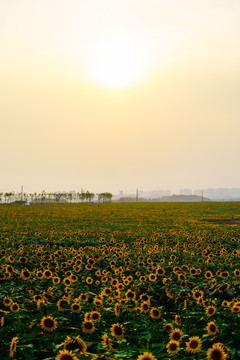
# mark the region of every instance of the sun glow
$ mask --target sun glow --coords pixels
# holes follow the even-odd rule
[[[89,76],[93,81],[110,87],[118,88],[122,88],[134,85],[137,83],[142,81],[146,77],[149,70],[149,64],[139,45],[135,42],[128,39],[120,39],[98,44],[91,48],[91,59],[87,64]]]

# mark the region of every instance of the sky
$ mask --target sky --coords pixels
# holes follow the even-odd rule
[[[199,189],[225,187],[240,187],[240,147],[239,143],[240,125],[240,0],[234,0],[72,0],[0,0],[0,127],[1,131],[0,152],[0,191],[20,191],[22,184],[25,192],[85,190],[96,192],[109,191],[116,194],[121,190],[131,193],[137,190],[170,189],[174,192],[182,188]]]

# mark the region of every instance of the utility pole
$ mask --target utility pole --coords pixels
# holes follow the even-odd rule
[[[22,202],[23,192],[23,184],[21,187],[21,200]]]
[[[136,189],[136,200],[138,203],[138,189]]]

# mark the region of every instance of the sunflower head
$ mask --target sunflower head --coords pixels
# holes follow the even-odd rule
[[[178,342],[181,341],[183,334],[183,332],[179,329],[173,329],[170,334],[169,336],[170,340],[173,340]]]
[[[50,332],[51,332],[57,328],[57,323],[55,319],[51,316],[47,316],[47,317],[44,316],[41,321],[41,326],[45,331]]]
[[[138,356],[137,360],[158,360],[150,353],[147,352],[143,353],[144,354]]]
[[[122,325],[120,325],[117,323],[118,324],[113,324],[111,328],[111,332],[112,336],[113,336],[118,339],[120,339],[124,337],[124,330]]]
[[[161,317],[161,313],[159,309],[157,308],[152,308],[150,312],[150,316],[154,319],[159,319]]]
[[[222,345],[218,343],[219,344],[214,344],[207,352],[207,359],[210,360],[226,360],[228,355],[226,354]]]
[[[64,346],[64,350],[71,351],[73,351],[77,350],[77,355],[86,354],[87,347],[84,341],[78,336],[76,338],[72,339],[71,338],[67,336],[67,337],[63,344]]]
[[[212,321],[208,323],[206,328],[209,335],[214,335],[218,332],[218,328],[213,321]]]
[[[17,349],[17,344],[19,340],[18,341],[18,337],[13,337],[13,338],[10,345],[10,349],[9,356],[12,358],[14,355]]]
[[[78,360],[78,359],[74,354],[72,351],[65,350],[61,350],[55,359],[56,360]]]
[[[82,324],[82,331],[86,333],[90,333],[94,332],[95,329],[94,324],[92,320],[84,320]]]
[[[167,352],[170,354],[176,354],[178,352],[179,348],[179,342],[174,340],[170,340],[166,347],[167,348]]]
[[[186,350],[189,352],[194,354],[198,352],[201,348],[201,339],[197,336],[193,337],[192,336],[189,340],[189,342],[186,342]]]

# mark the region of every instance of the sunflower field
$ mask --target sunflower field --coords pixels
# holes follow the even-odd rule
[[[240,354],[240,202],[205,202],[199,203],[116,203],[94,204],[33,204],[29,206],[11,205],[0,205],[0,359],[59,360],[69,360],[86,359],[91,360],[134,359],[139,360],[178,359],[239,360]]]

